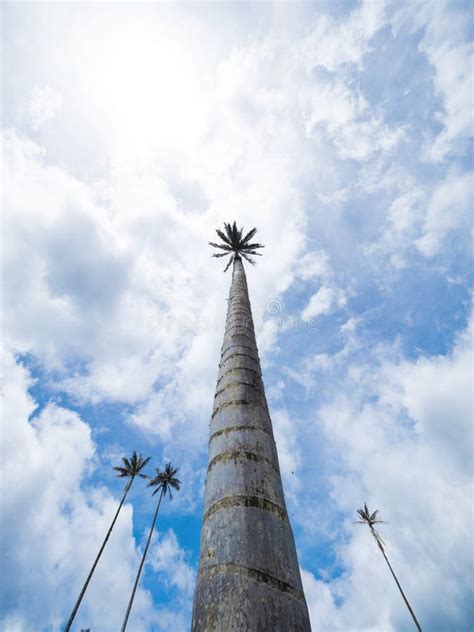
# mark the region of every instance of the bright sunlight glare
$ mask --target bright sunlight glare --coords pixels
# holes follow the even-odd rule
[[[193,144],[202,127],[204,115],[203,101],[200,97],[199,73],[193,63],[193,56],[180,31],[160,28],[155,24],[132,23],[115,24],[106,30],[87,34],[88,44],[80,63],[80,75],[85,92],[94,98],[94,108],[104,122],[103,132],[113,146],[120,151],[142,151],[152,147],[176,145],[188,147]]]

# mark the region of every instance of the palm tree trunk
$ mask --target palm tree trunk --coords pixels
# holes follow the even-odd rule
[[[76,615],[78,609],[100,558],[111,533],[114,527],[119,514],[132,484],[134,476],[132,477],[125,488],[124,494],[115,515],[104,540],[92,567],[82,589],[67,623],[64,632],[69,632],[70,629]]]
[[[133,603],[135,594],[139,581],[142,570],[149,546],[154,529],[163,495],[163,490],[162,488],[159,499],[146,545],[141,561],[137,575],[127,609],[124,620],[122,625],[121,632],[125,632],[128,620]]]
[[[191,632],[240,632],[244,630],[270,630],[274,632],[310,632],[311,627],[300,575],[295,545],[284,497],[275,442],[263,384],[246,277],[241,258],[236,255],[228,303],[226,324],[211,422],[208,464],[199,567],[194,598]]]
[[[394,579],[403,598],[408,609],[419,632],[422,632],[422,629],[406,597],[399,582],[395,573],[393,570],[391,565],[385,553],[384,549],[378,541],[377,542],[378,546],[382,553]]]

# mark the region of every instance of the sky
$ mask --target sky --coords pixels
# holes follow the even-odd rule
[[[424,630],[462,632],[474,629],[472,491],[472,221],[472,7],[469,2],[421,0],[323,1],[302,3],[2,2],[2,343],[3,355],[1,461],[2,565],[0,627],[7,632],[55,632],[63,628],[124,489],[111,468],[136,449],[161,468],[169,459],[178,469],[183,488],[163,505],[129,623],[131,632],[189,631],[198,555],[209,428],[230,277],[207,244],[225,220],[256,228],[265,253],[247,274],[266,391],[274,427],[287,504],[294,531],[313,632],[402,632],[414,629],[408,611],[368,530],[354,522],[364,501],[388,522],[380,527],[387,553]],[[75,628],[116,632],[121,623],[155,507],[149,489],[136,480],[78,613]]]

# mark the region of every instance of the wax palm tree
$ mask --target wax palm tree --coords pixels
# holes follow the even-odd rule
[[[69,631],[73,622],[83,597],[111,533],[114,527],[119,514],[134,480],[138,476],[145,478],[149,478],[140,472],[147,464],[151,457],[145,458],[134,451],[130,459],[122,457],[123,466],[117,466],[112,469],[118,472],[117,476],[121,478],[128,478],[129,480],[125,486],[123,496],[104,540],[78,598],[72,612],[66,625],[65,632]]]
[[[366,503],[364,503],[364,508],[356,510],[360,518],[362,518],[355,523],[365,524],[369,527],[370,531],[376,542],[386,562],[395,581],[407,607],[419,632],[422,632],[421,627],[404,593],[396,575],[388,559],[384,549],[385,544],[380,535],[374,527],[375,524],[385,523],[385,521],[379,520],[377,517],[379,512],[376,510],[371,514],[369,511]]]
[[[181,481],[175,477],[178,470],[168,463],[162,472],[159,468],[155,468],[156,472],[156,476],[149,481],[148,486],[156,488],[152,495],[160,492],[159,499],[145,548],[142,557],[129,602],[121,630],[121,632],[125,632],[128,620],[133,603],[135,594],[153,533],[159,510],[162,498],[168,494],[172,500],[172,495],[171,488],[179,490],[181,486]]]
[[[250,243],[258,229],[254,228],[243,237],[243,228],[238,229],[235,220],[232,226],[230,223],[224,223],[224,232],[216,228],[216,232],[223,243],[208,242],[211,246],[225,251],[221,253],[215,253],[213,257],[220,257],[231,256],[224,272],[228,269],[235,259],[242,257],[254,266],[255,262],[252,258],[253,255],[262,255],[256,250],[265,247],[261,244],[257,243]]]

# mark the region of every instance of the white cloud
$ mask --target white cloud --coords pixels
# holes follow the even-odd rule
[[[307,280],[313,278],[324,278],[328,277],[330,272],[329,257],[324,251],[314,251],[312,252],[308,252],[300,261],[296,272],[297,276],[303,280]]]
[[[259,345],[269,363],[287,353],[282,371],[305,387],[314,411],[327,391],[334,388],[332,405],[321,409],[322,421],[316,428],[310,418],[300,420],[308,444],[295,435],[294,410],[277,411],[274,421],[286,483],[295,503],[304,492],[290,468],[296,462],[301,478],[314,461],[310,439],[323,427],[341,471],[330,482],[333,496],[312,497],[300,526],[303,539],[323,524],[325,533],[348,534],[325,506],[334,502],[345,516],[366,499],[389,512],[391,553],[425,619],[437,587],[444,585],[456,617],[466,568],[455,563],[463,546],[463,527],[439,520],[436,503],[447,497],[449,510],[465,497],[465,424],[453,421],[446,437],[444,417],[465,415],[466,399],[450,397],[465,380],[467,355],[408,362],[389,360],[390,345],[376,347],[380,330],[363,337],[364,317],[342,311],[353,288],[362,289],[356,310],[370,310],[379,295],[367,297],[367,276],[375,288],[395,289],[381,262],[386,255],[401,280],[417,273],[410,255],[457,255],[452,236],[466,225],[468,190],[464,175],[441,162],[459,153],[468,129],[469,50],[460,36],[464,27],[452,17],[454,5],[414,2],[409,5],[362,1],[353,9],[319,5],[260,5],[250,10],[232,9],[230,22],[199,17],[195,8],[171,12],[179,25],[168,30],[159,5],[127,6],[122,23],[108,4],[91,22],[86,4],[77,8],[76,20],[60,18],[60,8],[28,8],[13,25],[24,38],[33,9],[43,21],[37,35],[56,37],[38,55],[34,70],[25,59],[12,86],[28,95],[41,69],[49,75],[64,63],[61,93],[67,106],[52,124],[61,104],[57,94],[43,94],[23,125],[41,132],[41,147],[17,131],[7,134],[4,155],[4,276],[5,286],[4,335],[15,351],[30,353],[46,372],[40,386],[62,392],[82,404],[127,403],[125,437],[137,432],[178,461],[187,484],[173,502],[173,511],[197,512],[205,475],[204,454],[229,281],[205,247],[215,226],[234,217],[245,226],[257,226],[266,251],[248,277]],[[37,493],[37,519],[26,511],[27,499],[11,507],[12,523],[30,526],[31,533],[6,533],[20,551],[39,550],[29,566],[15,559],[19,609],[8,613],[8,626],[29,629],[40,607],[34,599],[37,576],[47,576],[41,597],[57,620],[52,594],[61,602],[76,590],[117,503],[105,489],[90,486],[85,476],[97,458],[89,427],[74,413],[53,403],[29,424],[25,422],[36,403],[26,396],[28,373],[13,366],[18,386],[9,383],[12,426],[5,445],[28,446],[28,459],[19,451],[25,487]],[[321,582],[303,572],[315,629],[358,629],[403,630],[407,615],[395,590],[386,598],[390,578],[362,529],[335,547],[345,569],[339,580]],[[119,594],[125,603],[138,555],[131,533],[132,513],[127,505],[97,583],[97,594],[83,609],[97,622],[109,621],[109,594]],[[291,339],[283,340],[280,314],[267,318],[269,301],[279,301],[285,292],[289,307],[302,300],[304,320],[334,314],[324,321],[342,347],[331,354],[333,338],[303,350],[302,370],[293,369]],[[170,532],[158,540],[155,564],[164,584],[189,596],[190,572],[186,555]],[[150,594],[141,589],[134,611],[140,631],[142,612],[153,629],[185,630],[187,616],[168,607],[152,608]],[[427,79],[424,54],[431,64],[439,102],[427,90],[420,131],[410,127],[421,108],[405,91],[407,73],[422,86]],[[65,447],[51,480],[45,476],[58,441]],[[398,44],[389,27],[402,30],[404,51],[392,60]],[[310,472],[307,488],[319,488],[321,472]],[[417,533],[423,533],[436,556],[425,551]],[[420,154],[440,164],[419,168]],[[272,391],[291,400],[291,389],[282,394],[281,380]],[[97,49],[116,50],[121,51],[94,59]],[[450,385],[436,396],[435,383]],[[51,66],[54,49],[64,53]],[[383,321],[385,306],[374,307]],[[418,135],[428,140],[422,153]],[[102,426],[117,422],[104,415]]]
[[[311,573],[302,568],[301,575],[304,591],[308,606],[311,624],[313,632],[320,630],[326,630],[327,632],[341,630],[336,620],[334,602],[336,596],[330,584],[316,580]]]
[[[32,90],[27,110],[27,116],[29,124],[33,131],[38,131],[46,123],[55,117],[62,108],[62,98],[60,93],[48,86],[41,88],[37,87]]]
[[[333,304],[334,296],[334,290],[330,287],[326,286],[322,286],[310,299],[307,305],[302,312],[302,317],[305,322],[320,315],[329,313]]]
[[[474,89],[473,74],[471,70],[473,61],[473,43],[468,41],[463,41],[463,36],[469,39],[463,16],[452,11],[449,3],[440,3],[427,20],[426,34],[420,45],[420,50],[426,54],[435,71],[435,88],[443,100],[443,111],[438,114],[439,121],[443,124],[443,129],[425,149],[426,157],[435,162],[445,159],[448,154],[456,150],[456,144],[472,135],[472,96]]]
[[[433,81],[435,91],[441,99],[441,109],[435,113],[437,121],[442,125],[442,130],[431,138],[423,148],[422,154],[425,160],[437,163],[445,160],[451,155],[463,152],[462,148],[472,134],[472,95],[474,90],[472,69],[473,57],[473,46],[470,40],[469,25],[461,5],[443,0],[434,4],[425,0],[419,0],[408,5],[394,4],[394,12],[391,19],[395,31],[404,26],[423,33],[418,50],[426,56],[434,71]]]
[[[323,15],[318,19],[312,32],[308,38],[306,46],[307,54],[307,62],[313,66],[323,66],[331,71],[335,71],[345,64],[360,65],[364,56],[370,49],[370,42],[372,38],[385,24],[385,2],[381,1],[376,3],[365,0],[347,16],[338,21]]]
[[[384,119],[383,110],[374,111],[367,97],[354,79],[354,66],[359,73],[363,70],[364,57],[371,49],[371,41],[374,35],[386,25],[385,2],[363,2],[343,19],[335,20],[324,15],[318,18],[312,31],[301,47],[301,57],[311,78],[305,87],[303,100],[306,113],[305,128],[307,135],[318,139],[321,145],[330,138],[340,159],[364,162],[381,155],[389,154],[405,139],[406,131],[404,125],[388,124]],[[321,136],[320,126],[325,130]]]
[[[367,160],[378,152],[390,152],[403,140],[405,133],[403,128],[390,127],[377,119],[372,119],[367,121],[358,121],[352,122],[341,129],[335,138],[335,144],[339,151],[340,157],[344,159],[351,159],[361,161]]]
[[[192,604],[192,600],[194,589],[195,572],[193,568],[186,559],[190,556],[180,546],[177,537],[173,530],[169,530],[155,543],[150,554],[150,561],[154,570],[162,575],[163,580],[179,590],[180,596],[184,599],[185,605],[189,608]]]
[[[462,229],[467,232],[470,230],[472,204],[474,197],[474,188],[471,173],[457,174],[451,173],[433,192],[421,229],[422,235],[415,243],[421,252],[428,257],[432,257],[440,251],[444,240],[451,231]]]
[[[281,472],[285,482],[285,489],[294,497],[301,483],[299,478],[298,471],[301,461],[301,455],[298,443],[298,427],[296,419],[291,419],[289,413],[284,409],[278,408],[271,413]]]
[[[439,461],[447,469],[455,469],[458,475],[464,474],[468,477],[472,456],[472,418],[473,402],[472,385],[474,377],[472,359],[472,323],[469,329],[459,338],[452,356],[439,356],[431,358],[420,358],[416,363],[404,362],[397,366],[386,370],[385,379],[386,389],[382,393],[383,400],[393,405],[397,403],[405,408],[410,418],[414,420],[416,430],[422,437],[427,436]]]
[[[445,252],[452,254],[464,252],[467,237],[470,232],[470,213],[474,196],[471,174],[450,170],[440,182],[429,188],[424,188],[410,180],[402,186],[400,193],[393,201],[388,209],[380,238],[364,249],[366,253],[372,255],[387,255],[392,266],[396,269],[404,269],[411,263],[414,252],[421,253],[424,257],[432,258]],[[452,236],[456,236],[456,247],[442,250],[446,243]]]
[[[37,416],[31,417],[38,405],[27,392],[32,382],[26,369],[16,363],[10,352],[4,354],[4,378],[2,398],[2,533],[8,544],[3,561],[3,569],[10,579],[3,591],[3,624],[6,629],[37,629],[39,625],[58,631],[69,614],[117,507],[117,501],[102,486],[83,489],[84,479],[95,458],[95,447],[92,441],[90,428],[76,413],[53,404],[46,405]],[[138,559],[132,534],[132,508],[128,503],[123,509],[76,618],[77,626],[116,630],[124,614],[118,604],[126,604]],[[134,630],[149,630],[144,614],[152,616],[153,610],[149,593],[140,588],[133,616]]]
[[[379,357],[379,366],[370,363],[349,369],[345,393],[320,409],[319,416],[327,438],[341,461],[342,469],[331,476],[332,498],[338,509],[347,517],[341,525],[342,533],[335,550],[345,572],[337,579],[324,583],[303,572],[314,630],[328,631],[353,629],[389,631],[410,628],[410,617],[382,557],[367,531],[351,524],[356,510],[366,500],[371,510],[378,508],[390,525],[381,525],[382,535],[387,542],[387,552],[423,627],[436,630],[469,630],[469,607],[471,587],[467,579],[470,571],[472,517],[470,513],[472,489],[469,478],[472,461],[472,359],[471,336],[469,328],[458,340],[450,355],[394,363]],[[442,584],[444,598],[433,603],[432,594]]]
[[[367,100],[360,92],[358,88],[353,86],[349,77],[344,78],[320,80],[315,82],[308,91],[308,115],[305,125],[305,129],[308,136],[317,135],[319,125],[323,125],[327,133],[328,138],[332,140],[338,155],[343,160],[350,159],[360,161],[366,161],[377,155],[392,152],[405,137],[406,131],[403,126],[392,126],[385,123],[382,117],[374,115]]]
[[[360,319],[356,317],[350,317],[342,326],[341,324],[340,330],[341,334],[348,335],[353,334],[355,331],[360,321]]]
[[[322,315],[330,313],[333,308],[343,308],[347,301],[345,294],[342,290],[325,285],[323,285],[316,293],[312,295],[307,305],[302,312],[302,318],[305,322]]]

